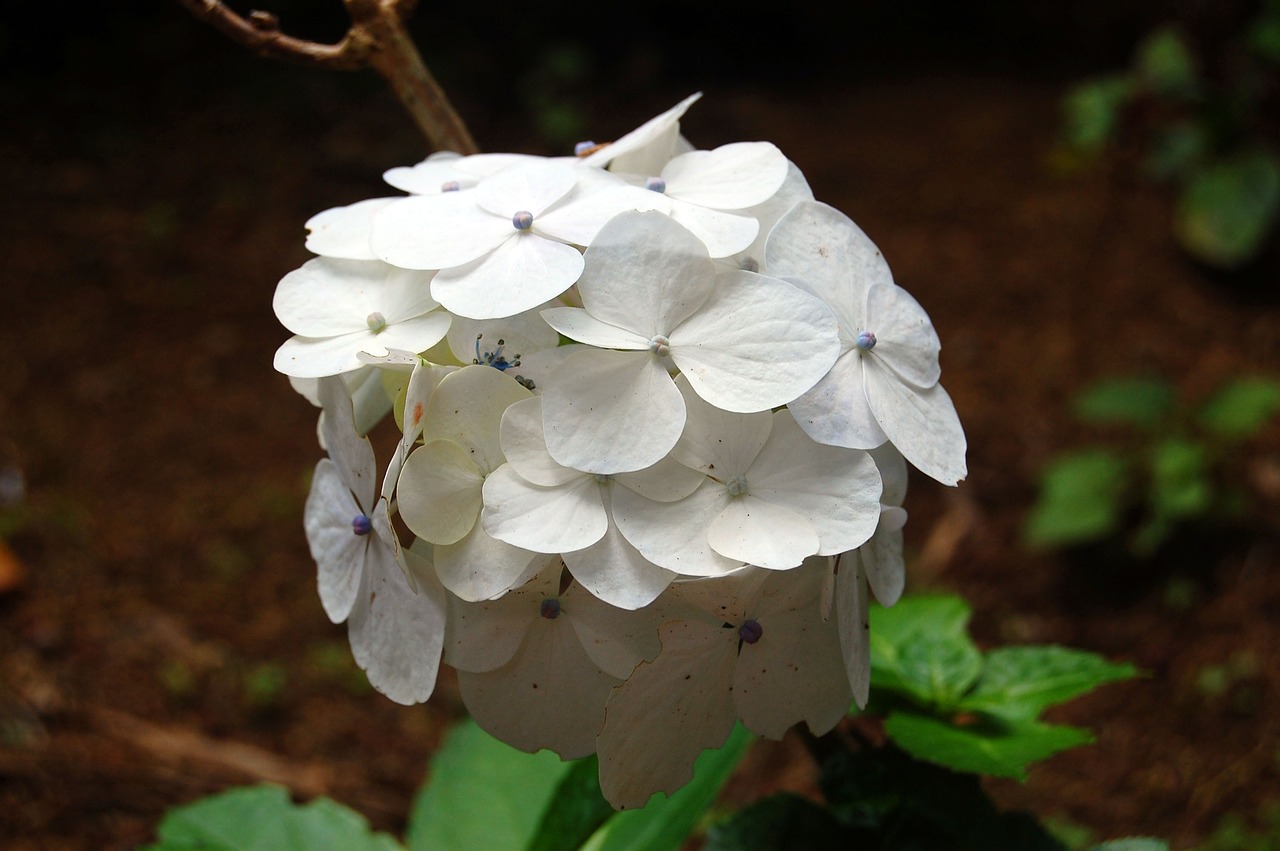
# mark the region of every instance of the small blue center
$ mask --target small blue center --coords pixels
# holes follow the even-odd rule
[[[748,619],[742,623],[739,629],[739,635],[742,642],[748,644],[755,644],[760,640],[763,634],[763,629],[759,622],[753,619]]]
[[[512,218],[512,224],[517,230],[526,231],[531,228],[534,219],[533,214],[528,211],[517,211]]]
[[[353,533],[358,536],[365,536],[370,534],[373,530],[372,519],[362,513],[353,518],[352,523]]]
[[[539,608],[539,613],[541,617],[548,619],[556,619],[559,615],[561,611],[560,601],[556,598],[544,598],[541,602]]]
[[[876,334],[868,330],[861,331],[856,339],[855,344],[857,348],[863,351],[868,351],[874,348],[877,342]]]
[[[666,185],[665,180],[660,177],[648,177],[645,181],[644,188],[659,193],[665,193],[666,189]]]
[[[483,334],[477,336],[475,345],[476,357],[473,363],[490,366],[504,372],[508,369],[521,366],[520,354],[515,355],[513,359],[509,360],[504,355],[505,340],[499,338],[496,349],[482,351],[480,344]]]

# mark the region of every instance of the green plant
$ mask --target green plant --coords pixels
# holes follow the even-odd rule
[[[1133,677],[1134,667],[1059,647],[1008,647],[983,654],[967,636],[968,606],[953,596],[920,596],[903,599],[893,609],[872,609],[872,695],[867,711],[882,714],[894,745],[846,749],[834,738],[814,741],[826,804],[787,794],[766,798],[733,815],[714,818],[707,847],[724,851],[789,848],[819,849],[854,840],[867,849],[1006,849],[1060,851],[1065,846],[1030,815],[999,813],[980,787],[979,774],[1025,778],[1027,764],[1091,739],[1087,730],[1039,722],[1041,711],[1106,683]],[[403,845],[387,834],[373,833],[360,815],[326,798],[295,806],[283,789],[269,786],[237,789],[173,810],[158,827],[159,841],[147,851],[340,848],[355,851],[453,851],[483,847],[495,851],[655,851],[678,848],[708,820],[708,809],[752,742],[751,734],[739,725],[724,747],[701,754],[692,781],[670,796],[655,795],[643,809],[615,812],[600,792],[595,757],[564,763],[548,751],[528,755],[503,744],[469,721],[457,725],[433,760],[430,779],[415,799]]]
[[[1116,444],[1088,446],[1056,457],[1042,472],[1039,496],[1027,517],[1024,538],[1035,546],[1062,547],[1120,537],[1134,556],[1151,556],[1180,524],[1193,521],[1223,521],[1248,515],[1247,492],[1232,471],[1241,459],[1244,442],[1260,433],[1280,412],[1280,381],[1262,377],[1245,377],[1228,382],[1200,407],[1179,407],[1172,384],[1159,379],[1122,378],[1103,380],[1075,399],[1075,417],[1084,425],[1119,429],[1124,438]]]
[[[1172,25],[1153,32],[1138,46],[1130,70],[1079,83],[1064,99],[1066,145],[1077,157],[1090,161],[1129,133],[1140,136],[1141,171],[1156,181],[1172,184],[1179,194],[1175,216],[1175,232],[1184,249],[1208,265],[1229,269],[1243,266],[1262,253],[1274,237],[1280,213],[1280,162],[1266,117],[1273,108],[1280,57],[1280,1],[1266,0],[1254,18],[1223,47],[1226,55],[1212,64]],[[1206,65],[1229,69],[1221,75],[1209,74]]]

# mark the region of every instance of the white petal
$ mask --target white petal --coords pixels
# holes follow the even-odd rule
[[[319,383],[318,394],[324,412],[320,425],[323,444],[332,459],[343,482],[354,495],[357,503],[365,513],[370,513],[373,508],[377,467],[371,443],[356,432],[352,402],[342,379],[326,378]]]
[[[873,359],[866,362],[867,398],[880,425],[894,445],[910,463],[922,472],[946,485],[955,485],[968,474],[965,461],[966,442],[962,427],[950,398],[940,384],[923,391],[903,384],[897,376],[883,369]]]
[[[649,560],[660,566],[687,576],[720,576],[737,569],[743,562],[724,557],[711,548],[706,535],[712,522],[724,509],[730,499],[724,485],[708,479],[690,496],[675,502],[654,502],[623,488],[614,488],[612,507],[615,522],[626,539]]]
[[[437,273],[432,282],[432,295],[451,312],[474,319],[492,319],[508,317],[530,310],[564,292],[577,280],[583,269],[583,257],[576,248],[544,238],[534,233],[515,233],[487,255],[474,262]]]
[[[444,184],[452,181],[458,183],[460,188],[471,188],[479,179],[458,168],[462,158],[458,155],[451,152],[439,152],[410,167],[397,167],[387,170],[383,175],[384,181],[395,188],[414,194],[427,195],[441,194]]]
[[[778,191],[787,175],[787,160],[776,146],[767,142],[741,142],[724,145],[711,151],[692,151],[674,158],[661,170],[668,195],[703,207],[722,210],[744,209],[765,202]]]
[[[703,482],[704,474],[679,462],[669,455],[650,467],[638,471],[615,474],[613,478],[619,484],[644,496],[649,499],[664,502],[677,500],[689,495]]]
[[[414,451],[403,466],[397,488],[400,514],[406,525],[417,535],[434,544],[452,544],[466,536],[476,524],[482,505],[483,474],[465,448],[449,440],[437,439],[429,441]]]
[[[672,199],[670,205],[670,215],[672,219],[693,232],[704,245],[710,257],[717,258],[729,257],[748,248],[758,236],[759,222],[749,215],[741,215],[700,207],[678,199]]]
[[[609,699],[604,725],[597,739],[601,792],[618,809],[632,809],[644,806],[655,791],[673,792],[691,779],[694,761],[704,749],[722,746],[735,722],[731,688],[733,667],[737,651],[737,631],[691,620],[668,623],[661,628],[662,652],[654,662],[640,664],[628,680],[614,690]]]
[[[581,162],[585,165],[603,168],[615,159],[640,150],[653,144],[658,140],[669,134],[672,129],[678,127],[679,120],[691,105],[701,97],[701,93],[695,93],[663,113],[651,119],[600,150],[595,152],[584,158]]]
[[[593,317],[612,326],[633,331],[646,340],[657,334],[668,335],[711,296],[716,286],[715,270],[701,241],[688,230],[660,212],[628,212],[615,217],[601,231],[585,253],[586,266],[578,286],[583,306]]]
[[[767,267],[765,260],[765,245],[770,232],[779,219],[801,201],[814,199],[814,194],[803,174],[795,164],[788,162],[788,171],[782,186],[776,194],[763,204],[753,206],[743,212],[751,214],[760,224],[758,235],[751,245],[741,254],[741,259],[755,265],[739,265],[739,268],[752,268],[763,273],[772,274]]]
[[[730,500],[726,508],[711,523],[707,533],[709,543],[720,554],[733,560],[772,569],[786,569],[798,566],[808,556],[818,552],[819,539],[811,524],[801,515],[780,504],[770,503],[749,495]]]
[[[471,602],[496,598],[519,586],[537,572],[546,561],[545,556],[512,546],[487,535],[478,522],[469,534],[454,544],[436,546],[435,551],[435,563],[438,576],[445,587],[464,601]]]
[[[570,355],[553,375],[543,398],[544,431],[549,453],[559,463],[587,472],[609,474],[647,468],[665,456],[678,439],[686,418],[683,399],[658,359],[647,352],[620,352],[589,349]]]
[[[522,588],[497,599],[467,602],[451,594],[448,598],[448,623],[444,661],[460,671],[481,672],[494,670],[506,664],[518,649],[529,626],[538,616],[538,607],[544,594],[537,594],[535,589]]]
[[[547,451],[543,431],[541,397],[534,397],[511,404],[503,414],[500,432],[502,448],[508,463],[520,476],[532,484],[547,487],[561,485],[582,477],[582,472],[564,466],[555,461]]]
[[[868,401],[865,386],[863,357],[856,349],[849,349],[842,354],[828,373],[811,389],[791,402],[787,406],[803,430],[815,441],[828,445],[868,450],[883,445],[888,439],[875,417]]]
[[[665,210],[669,204],[648,190],[623,184],[593,185],[593,181],[580,181],[579,189],[535,220],[532,227],[534,231],[557,240],[581,246],[594,244],[602,228],[613,218],[623,212],[659,208]]]
[[[368,329],[367,319],[372,312],[386,312],[385,291],[392,280],[402,289],[416,290],[426,298],[418,302],[419,309],[407,315],[423,314],[434,306],[425,287],[431,276],[421,273],[395,269],[379,261],[345,260],[322,257],[311,260],[281,279],[273,296],[273,309],[283,325],[296,335],[319,338],[335,336]]]
[[[763,629],[762,637],[754,644],[743,644],[734,673],[734,705],[744,724],[753,731],[773,739],[779,739],[795,723],[805,721],[816,736],[831,730],[847,713],[851,695],[841,657],[841,647],[836,623],[820,619],[815,592],[804,606],[790,611],[761,614],[758,621]],[[790,573],[778,575],[777,579],[795,584],[796,577]]]
[[[587,311],[580,308],[560,307],[543,311],[543,317],[550,327],[559,333],[576,341],[599,348],[627,350],[647,350],[650,338],[636,332],[615,326],[594,317]]]
[[[900,506],[904,504],[908,483],[908,472],[905,457],[890,443],[886,443],[869,451],[880,472],[883,484],[882,504],[889,506]]]
[[[862,571],[881,605],[888,607],[894,605],[901,596],[905,587],[905,568],[901,527],[893,528],[894,518],[893,513],[906,514],[899,508],[887,508],[882,514],[882,525],[888,520],[888,527],[877,530],[870,540],[856,551]]]
[[[575,631],[584,650],[597,666],[617,679],[625,679],[641,661],[655,659],[660,650],[658,627],[669,618],[656,609],[641,611],[621,611],[593,596],[577,584],[572,584],[560,597],[562,615],[567,616]]]
[[[313,253],[327,257],[360,260],[377,260],[369,244],[373,216],[390,202],[399,198],[376,198],[362,201],[349,205],[326,210],[310,218],[305,224],[307,231],[306,248]]]
[[[318,569],[318,589],[323,608],[332,622],[340,623],[348,617],[356,598],[364,567],[367,538],[354,534],[351,521],[362,512],[340,477],[334,464],[327,457],[317,464],[304,511],[304,526],[310,551]]]
[[[867,581],[860,569],[859,561],[855,556],[841,559],[839,572],[836,577],[838,624],[843,658],[849,685],[859,708],[865,708],[869,693],[870,673],[869,601]]]
[[[536,351],[557,347],[559,336],[540,315],[540,309],[560,306],[559,301],[552,301],[516,315],[490,320],[475,320],[460,316],[455,317],[448,331],[448,342],[453,355],[462,363],[470,363],[486,352],[492,352],[501,339],[503,347],[503,354],[510,363],[518,356],[522,358]]]
[[[395,702],[408,705],[426,701],[434,690],[445,634],[445,592],[436,579],[429,563],[416,572],[418,592],[413,591],[389,550],[380,548],[371,557],[364,573],[359,599],[350,616],[349,641],[357,664],[365,670],[373,687]],[[408,551],[407,559],[421,558]]]
[[[806,518],[821,540],[817,554],[833,555],[859,546],[873,534],[880,520],[882,484],[876,464],[866,452],[818,444],[805,435],[788,411],[775,412],[771,437],[748,473],[752,495],[792,509]]]
[[[408,269],[444,269],[468,263],[486,254],[515,233],[510,219],[490,214],[477,207],[472,192],[452,192],[433,196],[415,196],[399,199],[389,204],[375,215],[370,241],[374,253],[386,262]]]
[[[814,201],[801,201],[776,223],[766,243],[766,267],[771,275],[791,279],[825,301],[837,315],[843,334],[855,336],[863,326],[867,290],[876,283],[893,283],[890,269],[875,244],[844,214],[825,204]]]
[[[586,655],[568,618],[561,617],[532,624],[515,656],[504,667],[484,673],[459,672],[458,677],[462,698],[474,720],[485,730],[515,748],[533,753],[546,747],[566,759],[577,759],[595,751],[595,736],[604,722],[604,705],[617,680],[599,669]]]
[[[685,401],[687,414],[686,426],[671,456],[682,464],[725,483],[733,475],[745,475],[766,443],[773,426],[773,415],[765,411],[746,414],[728,412],[705,401],[694,392],[685,377],[681,376],[676,383]]]
[[[608,520],[598,485],[590,475],[580,475],[575,479],[555,487],[544,487],[527,482],[507,464],[494,471],[484,482],[484,507],[481,517],[485,530],[490,536],[533,551],[553,554],[587,547],[600,540],[608,527]]]
[[[877,341],[869,356],[880,360],[903,379],[921,388],[933,387],[940,378],[939,354],[940,341],[928,316],[916,300],[904,289],[896,285],[876,285],[871,288],[867,297],[867,327],[877,335]]]
[[[425,441],[440,438],[453,441],[466,448],[482,473],[486,475],[504,462],[499,436],[502,415],[511,404],[531,397],[531,393],[511,377],[492,367],[474,365],[461,368],[444,377],[438,384],[425,407],[423,437]]]
[[[611,606],[629,610],[639,609],[652,603],[670,584],[676,574],[650,562],[626,541],[614,524],[610,523],[607,530],[600,540],[586,548],[564,553],[563,558],[577,582],[593,595]],[[601,664],[617,676],[626,677],[626,673],[620,673]]]
[[[375,339],[374,335],[366,330],[347,334],[321,338],[294,336],[281,345],[274,355],[273,366],[276,370],[291,377],[302,378],[319,378],[339,375],[366,367],[358,355],[364,348],[379,348],[372,344]]]
[[[480,207],[492,214],[510,219],[516,212],[523,211],[531,213],[536,218],[554,203],[568,194],[576,182],[576,169],[567,164],[550,160],[535,160],[512,165],[482,180],[477,186],[475,192],[476,200]]]
[[[840,349],[834,315],[821,301],[780,280],[743,271],[718,274],[715,294],[692,316],[671,333],[671,356],[698,395],[719,408],[740,412],[760,411],[786,404],[814,386],[834,365]]]

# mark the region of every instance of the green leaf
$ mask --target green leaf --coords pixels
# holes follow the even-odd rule
[[[1200,171],[1185,186],[1179,202],[1175,227],[1180,243],[1196,258],[1210,265],[1228,269],[1244,265],[1261,251],[1280,213],[1280,166],[1274,158],[1262,153],[1250,153],[1221,161]]]
[[[1136,88],[1133,79],[1126,75],[1101,78],[1083,83],[1071,90],[1063,100],[1064,122],[1064,135],[1069,146],[1085,154],[1096,154],[1110,140],[1119,122],[1121,111],[1133,95]]]
[[[1142,837],[1128,837],[1098,844],[1090,847],[1087,851],[1169,851],[1170,847],[1168,843],[1158,839]]]
[[[983,674],[977,686],[956,705],[959,711],[988,713],[1009,720],[1033,720],[1048,707],[1065,702],[1088,692],[1105,683],[1129,679],[1137,675],[1137,669],[1129,663],[1113,663],[1093,653],[1057,646],[998,647],[987,654]]]
[[[890,713],[884,727],[896,744],[917,758],[960,771],[993,776],[1025,779],[1027,765],[1062,750],[1092,742],[1090,731],[1069,726],[1044,724],[1036,721],[1011,721],[989,716],[965,719],[971,722],[962,727],[931,716],[904,711]]]
[[[1074,414],[1081,421],[1107,425],[1122,424],[1148,428],[1156,427],[1168,418],[1174,407],[1174,390],[1169,382],[1159,378],[1117,378],[1100,381],[1078,396],[1074,402]]]
[[[577,851],[607,819],[614,815],[614,809],[603,796],[599,786],[597,757],[593,755],[573,763],[555,791],[532,840],[527,847],[527,851]]]
[[[1152,448],[1150,501],[1153,513],[1158,517],[1177,519],[1204,515],[1212,506],[1214,496],[1206,447],[1201,443],[1180,438],[1174,438],[1161,442]]]
[[[522,851],[529,845],[553,796],[572,767],[547,750],[532,755],[513,749],[480,729],[473,721],[467,720],[454,727],[433,759],[429,779],[415,799],[407,833],[407,843],[410,851],[455,851],[480,847],[489,851]]]
[[[1210,149],[1209,129],[1202,124],[1190,121],[1176,122],[1158,131],[1149,153],[1143,163],[1143,169],[1148,176],[1157,181],[1185,178],[1202,164]]]
[[[705,851],[843,851],[858,846],[852,833],[838,821],[829,809],[797,795],[785,793],[763,799],[739,811],[725,821],[709,828]]]
[[[1138,47],[1136,62],[1138,73],[1151,89],[1159,93],[1178,96],[1187,96],[1193,94],[1198,86],[1198,73],[1195,60],[1177,29],[1166,27],[1153,32]]]
[[[725,744],[719,749],[702,753],[696,761],[693,780],[667,798],[657,792],[644,808],[616,813],[583,847],[582,851],[674,851],[683,845],[755,739],[754,735],[737,723]]]
[[[1092,449],[1059,457],[1048,466],[1042,474],[1040,494],[1028,517],[1024,531],[1026,542],[1038,546],[1063,546],[1106,537],[1118,530],[1126,504],[1129,468],[1123,456],[1108,449]]]
[[[926,707],[947,711],[978,679],[982,666],[981,654],[967,635],[967,625],[970,614],[969,606],[960,597],[921,595],[903,598],[893,608],[873,607],[870,613],[871,680],[874,689],[896,691],[915,700]]]
[[[319,798],[303,806],[293,805],[285,788],[264,785],[231,790],[170,811],[158,827],[159,841],[145,851],[308,851],[396,851],[402,847],[388,834],[371,832],[363,816],[327,798]]]
[[[1273,417],[1280,413],[1280,381],[1263,377],[1247,377],[1234,380],[1219,390],[1204,406],[1199,413],[1199,422],[1207,430],[1219,437],[1231,440],[1242,440],[1250,437],[1262,430]]]

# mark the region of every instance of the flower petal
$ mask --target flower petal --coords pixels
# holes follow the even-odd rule
[[[748,215],[742,215],[701,207],[673,197],[670,201],[670,218],[689,230],[702,242],[711,258],[725,258],[743,251],[753,243],[759,232],[759,221]]]
[[[316,467],[304,512],[304,525],[310,552],[317,565],[319,594],[325,613],[333,623],[340,623],[347,618],[356,600],[366,557],[367,538],[353,534],[352,521],[361,511],[340,476],[333,462],[325,457]]]
[[[614,523],[610,522],[604,535],[596,542],[586,548],[563,553],[563,559],[577,582],[593,595],[611,606],[628,610],[640,609],[652,603],[670,584],[677,574],[651,563],[624,539]],[[602,667],[621,677],[627,676],[601,663]]]
[[[400,199],[393,197],[368,199],[349,205],[326,210],[310,218],[305,224],[307,231],[306,248],[313,253],[327,257],[360,260],[377,260],[369,242],[374,215],[389,203]]]
[[[668,136],[672,137],[669,144],[674,145],[675,130],[678,126],[679,120],[691,105],[701,97],[701,93],[695,93],[668,110],[649,120],[612,143],[582,159],[582,164],[602,168],[614,160],[641,150]]]
[[[595,318],[587,311],[581,308],[559,307],[543,311],[543,317],[549,326],[559,333],[576,341],[599,348],[627,350],[644,350],[648,348],[650,338],[630,330],[624,329]]]
[[[445,587],[464,601],[473,602],[499,597],[527,581],[546,563],[546,556],[509,545],[486,534],[478,522],[468,534],[455,544],[435,546],[435,562],[437,574]]]
[[[658,359],[647,352],[622,352],[587,349],[568,357],[552,376],[550,385],[543,394],[543,422],[548,451],[557,462],[586,472],[608,474],[644,469],[662,459],[676,442],[686,421],[683,399]]]
[[[849,349],[842,354],[827,374],[812,388],[788,404],[788,408],[802,428],[813,440],[826,445],[869,450],[884,444],[888,439],[875,417],[868,401],[865,386],[863,358],[857,349]]]
[[[856,557],[841,558],[839,572],[836,578],[836,603],[840,642],[848,683],[858,707],[864,709],[869,695],[870,673],[869,599],[867,580]]]
[[[407,269],[444,269],[468,263],[488,253],[516,233],[509,218],[496,216],[479,209],[472,192],[452,192],[433,196],[413,196],[394,200],[374,216],[370,245],[377,256],[388,263]]]
[[[772,569],[788,569],[800,565],[806,557],[819,551],[819,537],[805,517],[784,506],[747,495],[730,500],[727,506],[711,523],[707,532],[708,542],[715,551],[730,559]]]
[[[904,289],[896,285],[879,284],[871,287],[867,297],[867,326],[878,337],[875,346],[867,355],[879,360],[906,381],[922,389],[934,386],[940,379],[939,355],[941,344],[930,319],[918,302]]]
[[[466,448],[482,473],[486,475],[504,462],[500,441],[500,422],[505,411],[511,404],[531,397],[531,393],[510,376],[499,370],[486,366],[472,365],[456,370],[443,378],[432,393],[425,407],[423,435],[424,442],[439,438],[452,441]]]
[[[509,317],[532,309],[560,295],[577,280],[583,269],[583,259],[577,248],[533,234],[513,232],[513,236],[500,244],[490,253],[471,263],[441,271],[432,279],[431,294],[451,312],[474,319],[493,319]]]
[[[475,199],[481,208],[496,216],[509,219],[518,211],[528,211],[536,218],[572,190],[577,180],[576,169],[569,164],[552,160],[532,160],[512,165],[482,180],[475,189]]]
[[[873,360],[868,360],[865,366],[867,398],[880,425],[894,445],[913,466],[945,485],[955,485],[968,474],[965,461],[966,442],[963,430],[951,399],[940,384],[926,390],[904,385],[900,379]]]
[[[708,541],[708,529],[730,499],[723,484],[707,479],[692,495],[676,502],[654,502],[624,488],[614,488],[612,506],[614,521],[626,539],[651,562],[686,576],[721,576],[740,567],[743,562],[725,557],[712,549]]]
[[[324,412],[319,426],[323,443],[344,483],[354,495],[357,503],[366,514],[372,511],[375,491],[377,466],[372,447],[368,439],[360,436],[356,431],[352,401],[343,381],[338,378],[325,378],[318,383],[318,394]]]
[[[666,164],[661,173],[668,195],[704,207],[721,210],[743,209],[765,202],[777,192],[786,178],[788,167],[786,158],[776,146],[767,142],[738,142],[724,145],[710,151],[692,151],[676,157]]]
[[[579,474],[576,478],[557,486],[545,487],[529,483],[506,464],[494,471],[483,483],[484,507],[481,518],[485,531],[492,537],[529,550],[551,554],[581,549],[597,542],[608,528],[608,519],[598,485],[590,475]]]
[[[460,540],[471,531],[482,508],[482,491],[484,476],[465,448],[449,440],[435,439],[413,451],[403,466],[397,488],[401,518],[416,535],[434,544],[451,544]]]

